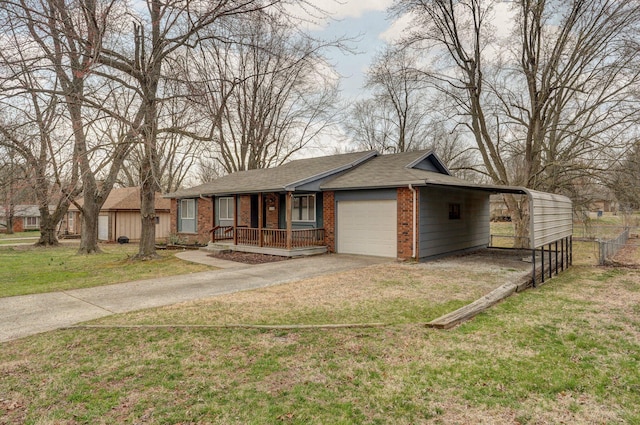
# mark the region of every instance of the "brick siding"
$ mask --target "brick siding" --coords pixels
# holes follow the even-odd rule
[[[397,189],[397,257],[400,259],[407,260],[412,258],[413,236],[413,193],[408,187],[401,187]]]
[[[264,195],[263,200],[266,206],[265,227],[269,229],[277,229],[279,226],[279,199],[278,194],[273,193],[269,193]]]
[[[239,202],[240,206],[239,209],[238,226],[242,226],[251,227],[251,195],[239,195]]]
[[[335,252],[335,242],[336,222],[336,218],[335,192],[322,192],[323,200],[323,218],[325,233],[325,240],[324,242],[327,247],[328,252]]]
[[[213,207],[211,198],[198,198],[196,203],[197,205],[197,233],[178,233],[177,229],[178,215],[178,204],[179,200],[175,199],[171,199],[170,214],[171,218],[170,229],[170,235],[177,235],[180,239],[180,240],[190,244],[196,243],[205,244],[210,241],[211,237],[210,231],[213,227]]]

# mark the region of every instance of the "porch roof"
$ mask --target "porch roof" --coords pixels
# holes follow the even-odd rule
[[[271,192],[293,191],[305,185],[351,169],[377,155],[377,151],[368,151],[296,160],[274,168],[259,169],[237,172],[219,178],[211,182],[165,195],[168,198],[191,198],[200,196],[225,195],[248,193]]]

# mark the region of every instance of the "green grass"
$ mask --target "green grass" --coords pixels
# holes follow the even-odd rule
[[[26,231],[22,232],[17,232],[12,234],[0,233],[0,245],[7,245],[19,243],[35,243],[40,235],[38,231]]]
[[[450,331],[431,330],[417,324],[472,300],[473,284],[482,274],[464,276],[460,270],[425,271],[413,266],[397,265],[376,269],[379,275],[337,273],[331,286],[322,286],[324,281],[313,280],[163,308],[100,319],[105,328],[79,328],[51,332],[0,345],[0,424],[92,423],[113,424],[127,423],[286,424],[486,423],[499,424],[574,423],[615,423],[640,424],[640,339],[640,270],[593,267],[592,243],[574,242],[574,267],[537,289],[515,295],[472,320]],[[185,265],[170,254],[158,262],[132,263],[127,260],[136,247],[111,247],[104,256],[75,256],[75,248],[14,250],[0,249],[0,262],[12,269],[0,268],[0,285],[22,275],[19,287],[31,285],[34,275],[54,286],[66,281],[81,285],[90,280],[104,282],[134,273],[170,273]],[[108,325],[235,323],[239,321],[270,324],[384,321],[393,325],[377,328],[278,330],[207,328],[189,326],[124,328]],[[327,294],[338,293],[357,281],[366,297],[333,302]],[[442,279],[442,283],[430,287],[427,278]]]
[[[187,423],[226,424],[341,424],[490,423],[494,424],[579,423],[640,424],[640,343],[639,336],[640,270],[593,267],[578,257],[578,265],[540,287],[513,296],[470,321],[449,331],[437,331],[410,322],[379,328],[275,330],[173,327],[74,329],[52,332],[0,345],[0,423],[43,423],[164,424]],[[199,322],[204,317],[212,324],[231,321],[243,311],[256,317],[270,316],[272,323],[324,319],[339,310],[318,300],[313,314],[288,302],[286,295],[274,296],[272,306],[257,301],[264,293],[229,295],[215,302],[200,302],[103,319],[102,324]],[[403,315],[403,304],[378,296],[341,319],[356,321],[362,316]],[[401,289],[394,280],[382,279],[370,287],[374,290]],[[413,275],[407,278],[407,288],[417,291],[422,288]],[[336,274],[334,290],[348,283],[343,274]],[[433,299],[426,293],[422,296],[436,306],[451,301]],[[309,281],[306,289],[311,295],[319,281]]]
[[[104,253],[99,255],[76,255],[77,247],[40,248],[26,247],[0,249],[0,297],[40,293],[97,286],[141,279],[189,273],[212,269],[207,266],[186,262],[175,257],[173,251],[160,252],[162,259],[142,262],[130,261],[131,257],[137,253],[137,245],[114,245],[104,247]]]

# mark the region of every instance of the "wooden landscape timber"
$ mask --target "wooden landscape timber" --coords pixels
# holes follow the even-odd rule
[[[495,289],[486,295],[473,302],[458,309],[433,320],[424,326],[437,329],[449,329],[470,319],[501,301],[507,298],[516,292],[521,292],[533,286],[533,280],[531,276],[526,276],[515,282],[508,282]],[[544,284],[546,282],[542,278],[543,274],[549,276],[548,280],[552,277],[555,264],[555,260],[550,264],[547,263],[543,269],[536,269],[536,278],[537,286]]]

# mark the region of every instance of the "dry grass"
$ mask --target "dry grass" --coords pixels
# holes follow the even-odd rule
[[[380,266],[200,302],[109,318],[109,323],[226,323],[232,321],[301,322],[331,319],[350,320],[392,316],[394,325],[369,329],[278,330],[178,328],[106,329],[76,329],[45,334],[0,345],[0,423],[77,424],[81,423],[316,424],[624,424],[640,423],[640,308],[640,270],[632,268],[600,268],[583,262],[537,289],[515,295],[467,323],[448,331],[438,331],[413,323],[414,319],[452,301],[474,298],[520,272],[511,259],[492,264],[488,258],[467,256],[433,263]],[[637,249],[623,254],[640,264]]]
[[[139,323],[144,324],[297,324],[382,322],[387,323],[427,322],[455,307],[466,304],[486,294],[497,287],[528,272],[529,264],[521,261],[520,256],[507,253],[488,253],[482,254],[454,257],[428,263],[384,264],[252,291],[225,295],[149,311],[134,313],[125,317],[113,316],[102,319],[96,323],[105,324]]]

